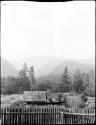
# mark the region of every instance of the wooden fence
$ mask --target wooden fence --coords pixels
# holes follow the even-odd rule
[[[24,124],[29,125],[33,124],[31,125],[38,124],[49,124],[47,125],[52,124],[80,124],[78,123],[83,124],[93,124],[95,121],[95,110],[90,109],[88,110],[89,109],[84,110],[78,109],[64,109],[63,107],[57,106],[32,106],[28,108],[2,108],[1,111],[1,125],[22,125]],[[85,113],[86,111],[86,115]]]

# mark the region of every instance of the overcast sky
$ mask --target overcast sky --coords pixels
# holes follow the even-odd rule
[[[2,1],[1,4],[1,52],[1,56],[8,60],[14,60],[25,57],[47,56],[55,56],[67,58],[81,58],[79,59],[94,58],[95,56],[95,2],[93,1],[75,1],[59,3],[45,3],[33,2],[17,1],[19,2],[11,1],[5,1],[7,2]]]

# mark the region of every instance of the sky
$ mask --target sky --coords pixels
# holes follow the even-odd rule
[[[76,59],[80,59],[95,58],[95,2],[93,1],[82,1],[60,2],[47,3],[47,2],[42,3],[38,2],[18,1],[2,1],[1,4],[1,56],[6,59],[10,61],[26,57],[36,57],[41,56],[62,57],[71,59],[75,58]]]

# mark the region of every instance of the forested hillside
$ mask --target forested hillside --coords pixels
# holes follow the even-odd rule
[[[32,91],[36,90],[45,91],[50,90],[52,92],[64,92],[62,93],[70,92],[74,91],[74,92],[79,94],[81,93],[85,93],[89,96],[95,96],[95,71],[90,68],[89,68],[90,70],[86,72],[85,70],[85,73],[83,68],[83,73],[79,68],[79,66],[75,68],[73,72],[70,72],[70,67],[67,66],[67,65],[63,68],[62,69],[62,73],[57,73],[44,76],[37,78],[35,76],[35,70],[33,66],[32,66],[28,68],[27,63],[24,63],[23,67],[18,73],[17,77],[11,77],[13,76],[7,77],[2,77],[1,82],[1,90],[2,94],[8,94],[19,93],[23,93],[24,91],[28,91],[32,90]]]
[[[1,59],[1,75],[2,77],[7,76],[16,76],[18,72],[14,65],[9,62],[6,60],[2,58]]]

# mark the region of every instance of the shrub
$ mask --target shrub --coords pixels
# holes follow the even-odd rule
[[[85,93],[83,93],[81,97],[81,102],[79,106],[77,107],[81,108],[85,108],[86,107],[86,103],[88,99]]]
[[[85,103],[81,103],[78,107],[79,108],[85,108],[86,106],[86,104]]]
[[[62,102],[62,96],[63,98],[62,94],[58,94],[58,102]]]
[[[81,97],[81,101],[84,103],[86,103],[88,99],[86,95],[87,94],[83,94]]]
[[[69,104],[66,96],[63,97],[63,102],[66,108],[70,108],[70,104]]]

